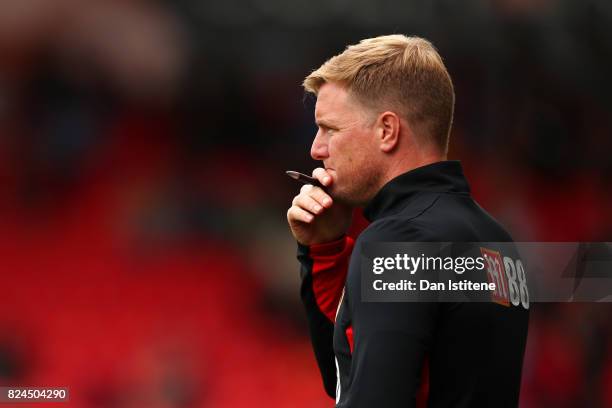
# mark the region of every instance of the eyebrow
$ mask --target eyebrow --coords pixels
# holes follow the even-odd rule
[[[316,125],[320,127],[335,128],[337,127],[335,126],[330,124],[327,120],[323,119],[324,120],[315,120]]]

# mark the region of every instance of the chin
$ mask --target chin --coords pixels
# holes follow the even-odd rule
[[[334,184],[327,190],[329,194],[335,202],[336,201],[342,203],[346,203],[349,198],[345,191],[341,189],[340,189]]]
[[[364,199],[354,192],[344,191],[340,189],[331,189],[330,194],[334,200],[340,203],[354,207],[363,206],[368,200]]]

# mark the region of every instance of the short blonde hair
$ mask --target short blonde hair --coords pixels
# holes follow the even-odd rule
[[[423,133],[440,148],[442,152],[447,153],[449,136],[452,123],[455,97],[452,81],[442,59],[433,45],[423,38],[400,35],[386,35],[362,40],[357,44],[348,46],[342,53],[331,58],[305,78],[303,85],[306,91],[316,95],[323,84],[327,82],[334,82],[346,87],[366,107],[377,109],[390,107],[405,118],[418,135]]]

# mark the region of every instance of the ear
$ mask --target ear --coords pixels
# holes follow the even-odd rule
[[[377,129],[376,129],[380,144],[379,145],[381,151],[388,153],[394,150],[399,145],[400,125],[400,118],[394,112],[386,111],[379,115],[376,124]]]

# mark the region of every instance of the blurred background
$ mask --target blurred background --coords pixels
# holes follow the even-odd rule
[[[71,395],[69,406],[98,408],[285,407],[329,407],[334,404],[324,393],[310,346],[298,293],[299,278],[294,244],[286,226],[286,210],[299,187],[283,174],[288,169],[310,172],[316,165],[308,153],[315,131],[312,98],[304,98],[301,79],[331,56],[363,38],[392,33],[426,36],[438,47],[456,84],[457,103],[450,157],[461,160],[477,201],[508,226],[517,241],[612,241],[612,4],[607,0],[464,0],[360,1],[332,0],[227,0],[220,2],[200,0],[4,0],[0,1],[0,333],[0,385],[69,386]],[[612,407],[612,304],[533,304],[520,407]]]

